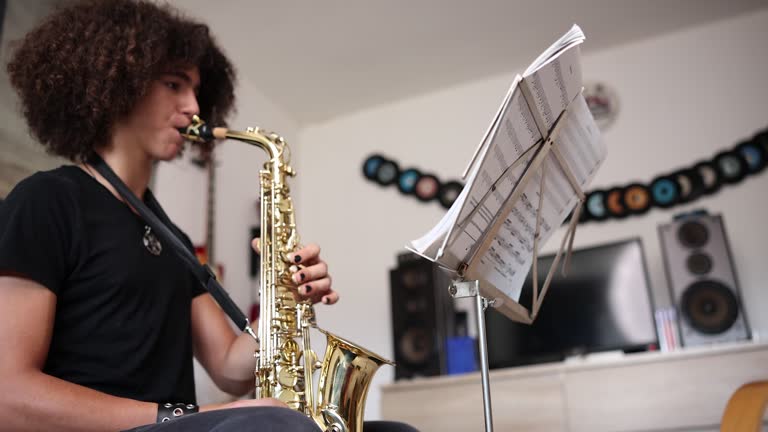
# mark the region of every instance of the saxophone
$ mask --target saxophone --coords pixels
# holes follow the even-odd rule
[[[295,264],[288,259],[288,254],[299,248],[299,237],[296,230],[294,210],[287,179],[296,174],[290,165],[289,149],[283,138],[276,134],[257,128],[249,128],[245,131],[234,131],[219,127],[211,128],[195,115],[191,125],[181,131],[183,137],[193,142],[207,143],[215,139],[232,139],[259,147],[267,153],[269,158],[260,172],[261,193],[260,288],[260,318],[257,331],[259,347],[255,355],[256,398],[275,397],[313,419],[324,432],[362,432],[364,408],[368,389],[375,373],[381,365],[393,363],[370,351],[317,327],[312,301],[301,299],[291,278],[291,266]],[[310,346],[310,328],[316,328],[326,336],[327,344],[322,363]],[[320,368],[315,398],[313,373]]]

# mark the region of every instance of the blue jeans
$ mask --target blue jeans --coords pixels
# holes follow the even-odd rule
[[[142,426],[125,432],[319,432],[319,428],[306,416],[296,411],[287,408],[267,407],[248,407],[204,412],[184,416],[172,421]],[[415,429],[402,423],[385,421],[370,421],[364,423],[364,432],[419,432]]]

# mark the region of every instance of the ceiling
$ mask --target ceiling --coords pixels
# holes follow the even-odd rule
[[[768,7],[766,0],[548,0],[526,1],[500,0],[263,0],[230,0],[214,2],[207,0],[175,0],[174,5],[206,21],[237,67],[240,74],[302,126],[383,103],[498,74],[521,72],[535,57],[575,23],[581,26],[588,38],[582,51],[588,52],[658,35]]]

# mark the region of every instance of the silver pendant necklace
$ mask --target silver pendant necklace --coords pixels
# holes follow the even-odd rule
[[[145,247],[150,253],[156,256],[160,255],[162,251],[162,245],[159,239],[152,231],[151,227],[145,224],[145,229],[142,240]],[[91,170],[89,163],[84,163],[81,165],[90,176],[99,183],[103,183]],[[112,193],[119,200],[130,207],[126,201],[118,194]]]
[[[147,250],[152,254],[156,256],[160,255],[162,251],[162,245],[160,241],[157,237],[152,231],[150,226],[145,225],[145,231],[143,237],[143,243]]]

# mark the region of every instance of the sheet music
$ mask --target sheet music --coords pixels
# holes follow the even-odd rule
[[[476,166],[475,162],[478,160],[478,156],[482,150],[487,148],[488,140],[499,119],[504,112],[518,85],[523,78],[518,74],[513,81],[495,115],[492,121],[484,134],[479,146],[478,147],[472,157],[469,164],[461,177],[466,180],[468,174],[473,166]]]
[[[463,175],[467,181],[466,185],[449,210],[438,223],[430,231],[420,238],[412,241],[406,248],[424,257],[433,261],[438,257],[444,257],[441,264],[449,270],[454,270],[461,258],[453,256],[446,256],[443,249],[450,233],[455,224],[470,189],[479,170],[486,151],[490,143],[490,138],[498,125],[499,119],[506,110],[513,95],[517,90],[518,84],[522,77],[517,75],[502,101],[491,123],[484,134]]]
[[[581,92],[582,81],[579,44],[585,39],[580,29],[575,26],[541,55],[528,69],[522,78],[530,91],[531,100],[527,101],[521,87],[521,76],[516,77],[470,163],[470,173],[462,193],[440,222],[424,236],[412,242],[409,249],[452,270],[474,258],[484,279],[516,301],[531,264],[533,255],[533,240],[540,200],[542,178],[545,186],[542,203],[539,248],[563,222],[578,201],[578,197],[554,154],[550,153],[533,175],[509,213],[502,216],[500,212],[518,186],[519,180],[530,167],[530,163],[542,147],[542,129],[545,137],[567,106],[568,111],[554,144],[559,150],[577,183],[583,188],[590,182],[605,156],[605,147]],[[474,256],[486,233],[500,216],[506,218],[489,247],[481,256]],[[542,119],[544,124],[537,124],[535,117]]]
[[[524,74],[526,76],[538,70],[565,51],[572,47],[581,43],[585,40],[585,36],[579,26],[574,24],[564,35],[544,51],[526,70]]]
[[[542,172],[545,173],[543,201],[541,205],[540,245],[545,244],[557,227],[561,226],[578,201],[577,197],[562,168],[553,155],[549,154],[545,161],[546,168],[535,173],[534,177],[526,186],[521,198],[515,205],[495,237],[491,246],[486,253],[479,257],[479,270],[487,281],[502,291],[516,302],[533,261],[533,241],[536,223],[537,207],[541,198],[540,191],[542,179]],[[606,154],[605,147],[599,137],[599,132],[583,97],[578,97],[571,106],[569,115],[579,118],[566,123],[555,143],[562,153],[577,181],[583,189],[591,182]]]
[[[449,233],[444,242],[443,251],[446,256],[444,262],[447,266],[455,268],[460,262],[465,261],[478,243],[483,232],[488,229],[530,162],[534,152],[528,152],[523,162],[515,168],[509,169],[523,154],[541,140],[541,136],[536,126],[532,116],[520,91],[515,91],[490,134],[488,148],[477,163],[482,168],[477,170],[472,182],[466,185],[464,189],[469,189],[457,218],[457,223]]]
[[[580,50],[578,45],[574,45],[540,69],[524,75],[524,79],[530,84],[536,107],[541,114],[545,121],[545,129],[549,130],[559,115],[581,90],[582,86],[582,76],[580,62]]]

